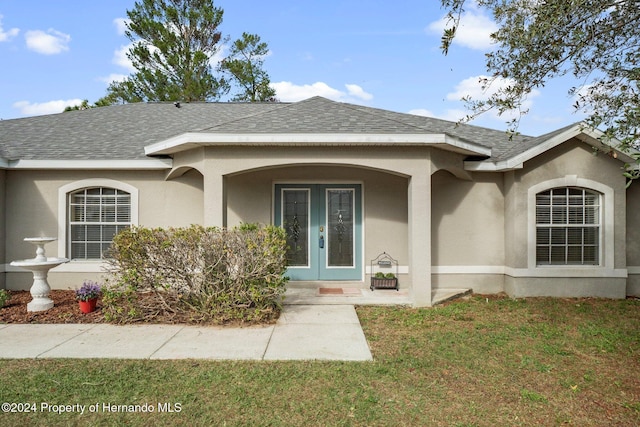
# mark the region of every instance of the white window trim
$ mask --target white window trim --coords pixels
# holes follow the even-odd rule
[[[552,269],[554,275],[569,276],[581,272],[592,271],[599,268],[614,271],[614,189],[604,184],[574,175],[567,176],[542,182],[533,186],[528,189],[528,270],[531,275],[547,277]],[[600,210],[600,226],[599,265],[537,265],[536,258],[536,194],[558,187],[578,187],[583,188],[601,193]]]
[[[131,224],[137,226],[139,213],[138,207],[139,201],[139,193],[137,188],[129,184],[111,179],[94,178],[76,181],[62,186],[58,189],[58,257],[64,257],[69,258],[67,241],[68,205],[68,194],[78,190],[90,187],[105,187],[114,188],[129,193],[131,200]],[[95,260],[72,260],[72,262],[59,266],[55,271],[80,272],[94,272],[101,271],[106,262]]]

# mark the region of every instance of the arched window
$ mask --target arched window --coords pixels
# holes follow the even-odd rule
[[[535,253],[537,265],[600,265],[601,217],[601,194],[584,188],[576,187],[558,187],[537,193],[535,197],[536,249]]]
[[[119,231],[132,225],[132,205],[131,194],[123,190],[107,187],[90,187],[81,189],[68,193],[68,248],[71,259],[82,260],[98,260],[103,258],[106,250],[110,247],[113,238]]]

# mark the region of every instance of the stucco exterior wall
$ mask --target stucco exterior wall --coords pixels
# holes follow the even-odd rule
[[[432,259],[434,288],[469,288],[481,293],[501,292],[503,285],[502,275],[498,274],[505,264],[504,241],[504,200],[502,192],[503,177],[498,173],[476,173],[471,177],[472,181],[457,178],[447,171],[441,170],[432,175]]]
[[[137,221],[139,225],[151,227],[184,226],[203,223],[203,177],[196,171],[191,171],[171,181],[165,181],[166,171],[44,171],[12,170],[6,172],[6,198],[14,201],[6,206],[6,246],[5,267],[13,260],[33,258],[35,254],[33,246],[22,241],[24,237],[44,236],[63,237],[58,235],[59,221],[66,222],[66,218],[59,218],[59,189],[67,184],[92,178],[115,180],[133,186],[138,190],[139,200]],[[81,285],[83,279],[95,279],[100,277],[100,263],[77,261],[60,266],[50,272],[49,281],[53,288],[59,287],[64,289]],[[6,267],[9,271],[6,275],[7,289],[28,289],[31,284],[30,273],[20,273],[17,268]],[[59,251],[57,241],[45,246],[48,256],[67,257],[66,253]]]
[[[9,262],[6,259],[6,193],[5,189],[6,181],[6,171],[0,168],[0,289],[6,288],[6,279],[5,266],[3,266]]]
[[[626,243],[628,274],[627,295],[632,296],[640,296],[640,182],[635,182],[627,189],[626,200],[626,216],[627,220],[626,235]]]
[[[524,168],[505,173],[505,266],[507,277],[504,290],[515,296],[539,295],[560,296],[569,295],[600,296],[604,293],[611,297],[624,297],[624,277],[626,273],[626,232],[625,181],[621,174],[620,162],[604,154],[594,155],[592,149],[578,140],[572,140],[548,151],[524,164]],[[530,187],[555,179],[569,186],[584,186],[584,182],[613,190],[610,196],[602,197],[603,210],[601,226],[603,231],[601,243],[602,251],[599,266],[537,267],[535,263],[535,222],[531,215],[535,210],[528,199]],[[581,278],[569,280],[571,276]]]

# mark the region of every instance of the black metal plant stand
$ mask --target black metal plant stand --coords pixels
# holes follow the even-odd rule
[[[374,289],[392,289],[399,290],[397,274],[398,276],[398,261],[385,252],[383,252],[371,261],[371,283],[370,288],[373,292]],[[374,268],[376,265],[378,271],[374,273]]]

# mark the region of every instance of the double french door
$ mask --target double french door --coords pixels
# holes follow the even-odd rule
[[[286,229],[288,248],[288,275],[291,280],[362,280],[362,213],[361,186],[357,184],[278,184],[275,186],[274,223]]]

